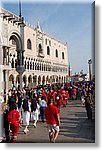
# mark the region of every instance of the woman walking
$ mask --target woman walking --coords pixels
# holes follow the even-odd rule
[[[40,107],[36,101],[35,93],[34,92],[33,97],[31,101],[31,118],[34,124],[33,123],[34,127],[36,127],[37,122],[39,118],[39,109]]]
[[[31,110],[30,106],[31,108],[30,104],[29,99],[28,101],[29,97],[27,95],[23,101],[23,106],[22,104],[23,112],[23,124],[25,127],[24,132],[26,135],[29,130],[28,129],[30,118],[30,114]]]

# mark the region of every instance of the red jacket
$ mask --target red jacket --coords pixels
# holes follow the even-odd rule
[[[19,125],[20,113],[16,110],[11,110],[8,115],[8,120],[10,124],[15,124],[13,125],[17,126]]]

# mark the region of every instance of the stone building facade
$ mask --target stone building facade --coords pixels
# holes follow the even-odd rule
[[[0,90],[4,89],[6,93],[9,89],[10,89],[15,86],[16,88],[19,84],[19,74],[16,69],[17,65],[18,64],[20,60],[17,59],[17,50],[24,48],[24,62],[23,64],[25,69],[22,75],[22,85],[26,85],[33,88],[35,86],[39,84],[52,84],[53,82],[58,83],[63,83],[67,81],[68,77],[68,50],[67,43],[62,42],[51,36],[42,31],[38,22],[36,27],[34,27],[25,22],[25,25],[23,35],[24,40],[22,43],[22,38],[21,23],[18,16],[6,10],[1,7],[0,10],[0,62],[0,81],[1,79],[0,86]]]

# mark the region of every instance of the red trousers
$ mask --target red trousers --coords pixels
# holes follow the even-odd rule
[[[11,142],[15,143],[17,139],[18,131],[18,125],[12,124],[10,124],[10,128],[12,132],[13,140],[12,138],[13,141]]]

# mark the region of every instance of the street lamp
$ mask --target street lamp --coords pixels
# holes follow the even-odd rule
[[[89,78],[91,82],[91,68],[92,60],[90,59],[88,60],[89,68]]]
[[[20,49],[15,50],[17,51],[17,63],[16,70],[19,74],[20,87],[19,87],[21,91],[22,87],[22,75],[25,70],[24,61],[24,50],[25,52],[24,47],[24,30],[25,24],[24,23],[24,19],[21,15],[21,3],[19,3],[20,7],[19,5],[20,9],[19,21],[18,25],[20,25],[20,31],[21,41],[21,45]]]

